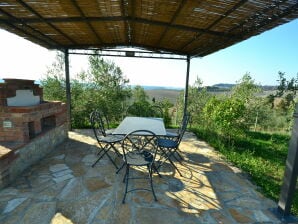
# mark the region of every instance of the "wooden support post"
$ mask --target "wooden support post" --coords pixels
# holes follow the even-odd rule
[[[66,86],[66,97],[67,103],[66,101],[67,107],[67,114],[68,130],[71,130],[71,101],[70,80],[69,63],[69,53],[68,49],[65,49],[64,53],[65,55],[65,68]]]
[[[190,56],[187,56],[187,66],[186,81],[185,85],[184,100],[184,113],[182,114],[186,114],[187,110],[188,102],[188,94],[189,80],[190,64]]]
[[[294,126],[293,126],[291,138],[289,146],[288,155],[287,157],[285,170],[284,177],[278,204],[278,212],[280,212],[283,217],[290,215],[290,211],[295,191],[296,184],[297,180],[298,164],[298,104],[296,104],[294,115]]]

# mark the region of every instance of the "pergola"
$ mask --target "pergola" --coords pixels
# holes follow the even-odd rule
[[[65,52],[68,114],[70,119],[70,98],[69,63],[69,54],[75,50],[84,49],[97,49],[103,55],[107,52],[123,51],[120,49],[130,47],[148,50],[153,57],[165,57],[177,59],[177,55],[187,61],[185,97],[185,111],[187,104],[187,95],[190,59],[194,57],[202,57],[225,48],[295,19],[298,18],[298,0],[275,0],[271,1],[265,0],[208,0],[204,1],[196,0],[51,0],[45,1],[23,0],[5,0],[0,2],[0,28],[4,29],[48,49],[57,49]],[[291,173],[285,175],[285,181],[279,203],[279,207],[285,215],[289,213],[292,195],[294,191],[297,174],[298,154],[296,160],[290,165]],[[136,52],[128,51],[123,54],[130,57],[136,56]],[[141,58],[142,52],[137,52]]]

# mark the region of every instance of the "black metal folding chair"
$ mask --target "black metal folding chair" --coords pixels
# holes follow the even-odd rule
[[[172,159],[173,158],[174,158],[181,163],[181,161],[175,156],[178,155],[182,161],[183,158],[179,152],[179,146],[182,140],[183,136],[185,132],[190,118],[190,114],[185,114],[182,121],[181,127],[180,127],[178,132],[177,133],[177,137],[173,136],[169,137],[165,135],[165,138],[159,138],[157,141],[157,145],[160,150],[161,154],[161,158],[157,167],[157,171],[166,161],[169,161],[173,167],[177,170],[181,177],[183,175],[182,174],[174,163]]]
[[[126,135],[122,143],[123,157],[125,169],[125,173],[123,181],[126,185],[123,199],[121,203],[125,203],[127,193],[134,191],[139,190],[151,191],[156,202],[157,200],[154,190],[152,176],[154,169],[155,171],[154,162],[156,157],[157,149],[156,143],[157,139],[156,135],[152,132],[148,130],[138,130],[130,133]],[[145,179],[149,180],[150,189],[148,188],[144,188],[140,187],[132,188],[129,187],[129,180],[133,179]],[[144,176],[144,174],[139,174],[136,176],[132,176],[130,172],[131,172],[131,167],[139,167],[137,168],[143,167],[147,168],[149,175]]]
[[[106,131],[103,119],[107,119],[101,113],[100,111],[96,110],[90,114],[90,121],[93,131],[98,143],[99,147],[98,154],[97,152],[98,158],[92,165],[93,168],[101,158],[102,159],[105,155],[106,155],[115,167],[118,169],[118,167],[112,158],[109,154],[110,149],[113,149],[117,156],[121,156],[120,152],[118,150],[115,146],[115,144],[119,144],[123,140],[123,136],[116,136],[111,134],[107,134]]]

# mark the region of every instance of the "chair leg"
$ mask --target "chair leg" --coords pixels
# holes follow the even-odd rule
[[[102,151],[103,153],[92,165],[93,168],[97,163],[107,152],[103,149],[101,150],[96,154],[99,155],[101,154]]]
[[[122,169],[125,165],[125,163],[124,161],[120,168],[118,168],[118,170],[116,172],[117,175]]]
[[[111,146],[116,154],[118,155],[116,156],[121,156],[121,154],[118,149],[114,146],[114,144],[111,145]]]
[[[126,164],[124,164],[123,167],[125,166],[125,173],[123,179],[123,181],[121,182],[125,183],[127,174],[129,171],[127,168],[129,166]]]
[[[162,177],[160,173],[159,173],[158,169],[154,163],[153,162],[152,167],[154,169],[154,173],[155,171],[161,179]]]
[[[179,174],[182,178],[183,176],[177,167],[172,160],[169,159],[169,161],[174,168]]]
[[[107,155],[109,159],[115,167],[117,170],[118,168],[118,167],[114,161],[108,153],[108,152],[111,147],[106,146],[97,154],[100,154],[103,150],[103,153],[92,165],[93,168],[101,158],[102,159],[104,155]]]
[[[163,161],[158,165],[157,170],[159,170],[159,169],[162,165],[164,163],[168,160],[175,169],[176,171],[177,169],[177,171],[182,178],[183,176],[177,167],[171,159],[170,157],[174,154],[175,151],[171,151],[171,149],[167,149],[171,152],[167,153],[163,148],[162,150],[162,154],[165,158],[164,161]]]
[[[153,185],[152,172],[153,174],[153,166],[152,168],[153,163],[151,166],[152,167],[148,167],[149,171],[149,175],[151,190],[154,197],[154,200],[157,201],[158,201],[156,196],[155,193]]]
[[[172,155],[175,159],[177,161],[181,164],[182,164],[181,159],[177,158],[174,152]],[[177,153],[178,155],[178,152]]]
[[[179,156],[181,160],[184,160],[183,156],[180,154],[182,152],[178,149],[177,148],[176,152],[178,156]]]
[[[126,170],[124,179],[125,183],[126,183],[124,196],[122,202],[124,205],[126,197],[128,191],[128,187],[129,173],[129,164],[126,164]]]

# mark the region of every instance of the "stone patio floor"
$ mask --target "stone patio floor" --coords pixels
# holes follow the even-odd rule
[[[177,224],[222,223],[226,224],[241,223],[284,223],[270,211],[278,207],[276,203],[262,196],[254,185],[237,169],[231,166],[223,159],[209,146],[205,142],[198,140],[193,133],[187,132],[180,146],[184,159],[183,165],[176,163],[183,174],[182,178],[168,163],[161,169],[162,178],[154,175],[155,190],[158,200],[154,201],[151,192],[134,192],[127,195],[126,204],[121,203],[125,185],[122,181],[124,170],[115,175],[115,169],[108,159],[104,158],[93,169],[91,165],[96,159],[97,144],[91,130],[77,130],[69,133],[69,139],[59,146],[42,160],[28,169],[7,188],[0,190],[0,224],[20,223],[33,224],[53,223],[58,224],[62,223],[95,224],[127,224],[163,224],[168,223]],[[133,182],[134,185],[143,185],[148,183]],[[117,163],[121,164],[121,158],[116,158]],[[133,171],[141,175],[140,170]]]

